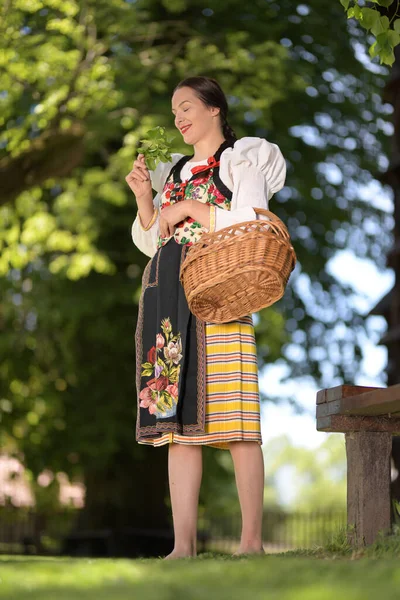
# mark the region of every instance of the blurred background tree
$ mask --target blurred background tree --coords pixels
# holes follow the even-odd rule
[[[299,262],[283,300],[258,314],[257,333],[260,367],[283,360],[292,379],[310,375],[321,388],[352,380],[360,369],[364,339],[376,339],[375,327],[361,315],[352,286],[333,277],[329,261],[344,248],[384,269],[385,256],[391,242],[392,216],[366,194],[374,173],[385,170],[391,108],[380,100],[388,69],[370,63],[364,47],[364,34],[353,21],[345,22],[341,5],[328,0],[292,1],[255,0],[251,5],[238,1],[160,0],[6,0],[2,6],[0,177],[0,329],[0,431],[2,448],[21,457],[36,476],[43,468],[66,471],[71,477],[82,477],[87,487],[87,521],[88,525],[162,527],[168,522],[166,475],[166,448],[153,450],[134,443],[135,403],[134,332],[142,270],[148,259],[131,244],[130,229],[137,208],[124,179],[134,159],[138,141],[147,129],[160,124],[173,131],[170,99],[175,83],[190,74],[216,76],[228,95],[232,124],[238,135],[263,136],[281,147],[288,166],[287,186],[271,201],[271,209],[288,224]],[[226,460],[211,450],[207,452],[201,504],[207,504],[215,493],[229,492],[232,474]],[[190,153],[177,137],[175,150]]]
[[[280,488],[282,492],[278,500],[279,504],[297,511],[318,511],[324,509],[334,510],[346,508],[346,453],[344,436],[340,434],[332,434],[325,439],[318,448],[314,449],[294,445],[287,436],[280,436],[269,441],[264,448],[266,479],[268,486],[273,489]]]

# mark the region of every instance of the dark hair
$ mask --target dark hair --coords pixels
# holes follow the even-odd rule
[[[226,140],[233,143],[237,140],[236,134],[235,133],[228,123],[227,119],[228,113],[228,105],[226,97],[220,85],[215,79],[202,76],[195,76],[184,79],[175,87],[174,92],[179,89],[184,87],[188,87],[194,90],[199,98],[206,106],[220,108],[220,113],[221,125],[223,134]]]

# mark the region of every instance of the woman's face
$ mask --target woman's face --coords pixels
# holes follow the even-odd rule
[[[221,109],[214,107],[208,107],[199,99],[194,90],[188,87],[182,87],[173,94],[172,101],[172,111],[175,116],[175,125],[181,133],[186,144],[190,145],[194,145],[200,141],[204,137],[209,136],[212,130],[218,131],[219,125],[219,120],[218,115]]]

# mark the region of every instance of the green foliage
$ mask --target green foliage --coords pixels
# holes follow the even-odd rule
[[[171,152],[171,144],[174,138],[168,136],[164,127],[158,127],[153,128],[148,131],[145,139],[141,140],[142,146],[138,148],[138,152],[144,155],[147,167],[151,170],[155,170],[156,166],[160,161],[166,163],[172,161]]]
[[[271,486],[279,477],[283,469],[290,475],[291,488],[295,490],[295,494],[290,503],[290,509],[298,511],[316,511],[326,509],[337,509],[344,508],[346,504],[346,458],[344,436],[340,434],[330,434],[324,442],[316,449],[294,446],[286,435],[270,440],[264,449],[267,479]],[[287,499],[282,499],[284,503],[288,504]]]
[[[371,58],[379,57],[380,64],[385,64],[391,66],[395,60],[394,49],[400,42],[400,20],[399,3],[394,0],[370,0],[374,5],[372,8],[364,6],[364,0],[339,0],[347,14],[347,18],[355,18],[360,24],[365,29],[369,32],[376,38],[375,42],[370,45],[369,52]],[[382,8],[388,8],[397,5],[394,9],[390,11],[390,18],[384,14],[382,17]]]
[[[349,525],[338,528],[329,541],[324,546],[314,546],[313,548],[303,549],[287,552],[286,556],[305,556],[325,559],[341,557],[348,557],[353,561],[361,559],[388,560],[400,557],[400,532],[399,527],[394,525],[391,534],[380,532],[374,542],[370,545],[357,548],[353,548],[348,541],[348,536],[352,534],[355,526]]]
[[[336,531],[335,531],[331,538],[326,544],[324,548],[325,551],[332,554],[347,555],[352,553],[353,549],[349,542],[349,538],[348,536],[353,527],[343,526]]]

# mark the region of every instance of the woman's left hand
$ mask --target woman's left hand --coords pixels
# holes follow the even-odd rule
[[[170,206],[167,206],[161,209],[160,214],[160,218],[159,222],[160,232],[161,237],[168,238],[174,235],[176,225],[185,219],[188,215],[189,201],[185,199],[184,201],[180,201]]]

